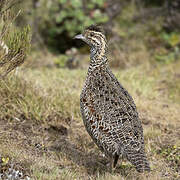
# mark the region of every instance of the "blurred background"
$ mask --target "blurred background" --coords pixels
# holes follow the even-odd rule
[[[146,150],[152,171],[148,175],[148,179],[179,179],[180,175],[180,54],[180,0],[27,0],[0,0],[0,148],[0,178],[29,179],[27,178],[44,180],[55,179],[112,180],[123,179],[147,179],[146,175],[140,176],[128,162],[119,163],[113,174],[109,172],[106,167],[107,160],[94,144],[84,128],[80,112],[79,98],[85,79],[89,63],[89,47],[81,41],[73,40],[74,35],[81,33],[88,26],[94,24],[100,25],[105,29],[109,48],[108,54],[109,62],[113,72],[121,83],[129,92],[135,101],[144,130]]]
[[[89,54],[88,48],[83,43],[72,39],[75,35],[82,32],[84,28],[92,24],[102,25],[106,31],[109,41],[110,53],[111,57],[110,64],[115,67],[122,68],[137,65],[146,61],[154,61],[167,64],[178,60],[179,56],[179,49],[180,37],[179,33],[180,27],[180,5],[178,0],[159,0],[155,1],[143,0],[94,0],[90,1],[86,0],[55,0],[51,1],[45,0],[30,0],[21,3],[21,7],[22,11],[16,20],[16,25],[19,26],[30,25],[32,32],[32,52],[42,52],[42,56],[45,53],[51,53],[59,56],[51,59],[51,63],[61,67],[72,66],[79,63],[79,67],[84,62],[73,62],[73,60],[79,61],[79,58],[75,59],[75,54]]]

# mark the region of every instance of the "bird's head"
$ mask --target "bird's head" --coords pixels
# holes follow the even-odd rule
[[[103,51],[104,51],[105,54],[105,52],[107,47],[107,43],[104,31],[103,30],[100,26],[90,25],[92,26],[87,27],[82,34],[77,35],[73,38],[76,39],[80,39],[87,43],[90,47],[96,50]]]

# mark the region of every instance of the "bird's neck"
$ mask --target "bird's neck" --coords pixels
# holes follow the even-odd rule
[[[100,67],[107,66],[107,59],[108,61],[107,56],[107,51],[106,49],[98,48],[100,49],[91,48],[90,60],[90,64],[89,69],[91,72],[93,69],[102,66]]]

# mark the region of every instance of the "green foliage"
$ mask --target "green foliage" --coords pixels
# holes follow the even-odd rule
[[[165,54],[157,54],[156,53],[155,58],[158,62],[165,63],[166,64],[171,63],[177,60],[180,56],[180,51],[178,47],[175,47],[173,51],[171,52],[169,52]]]
[[[50,10],[51,11],[49,20],[53,20],[54,21],[52,26],[51,26],[49,30],[50,34],[55,35],[56,33],[60,33],[64,31],[66,31],[70,37],[73,37],[77,32],[82,31],[85,26],[88,26],[95,23],[103,23],[107,21],[108,19],[106,15],[100,10],[102,9],[105,2],[105,0],[96,1],[98,0],[89,1],[84,5],[82,0],[69,0],[71,1],[64,0],[60,0],[53,4],[52,6]],[[56,9],[53,6],[56,6],[60,8]]]
[[[61,54],[63,55],[60,55],[54,59],[54,62],[57,67],[64,68],[66,65],[68,60],[68,56]]]
[[[165,159],[173,164],[174,167],[175,165],[175,169],[176,167],[177,169],[180,164],[180,147],[178,147],[175,145],[173,146],[169,146],[165,148],[162,148],[160,151],[161,157],[162,155]]]
[[[171,33],[162,32],[160,36],[162,37],[160,37],[167,50],[163,52],[160,52],[155,55],[155,59],[159,62],[165,63],[167,64],[175,61],[179,59],[180,55],[180,51],[179,47],[180,41],[180,34],[178,33],[173,32]]]
[[[50,29],[49,27],[49,32],[51,35],[55,35],[63,32],[67,32],[68,36],[72,37],[78,32],[82,31],[85,26],[88,26],[95,23],[103,23],[107,21],[108,19],[107,15],[102,11],[105,1],[106,0],[102,0],[98,1],[98,0],[89,1],[88,0],[86,4],[83,4],[83,0],[68,0],[70,1],[64,0],[60,0],[55,2],[57,3],[53,3],[50,9],[50,16],[49,21],[53,22],[52,23]],[[54,8],[56,7],[54,6],[58,7],[60,8]]]
[[[67,49],[73,46],[71,41],[73,36],[78,33],[82,32],[84,28],[92,24],[101,24],[107,22],[108,18],[107,14],[105,12],[105,6],[106,0],[95,0],[91,1],[77,0],[54,0],[53,3],[48,0],[39,0],[37,9],[32,0],[25,3],[24,7],[28,10],[25,10],[31,13],[25,17],[20,17],[25,21],[31,21],[33,26],[34,36],[37,36],[37,33],[40,32],[44,39],[46,44],[54,50],[59,50],[63,52]]]
[[[165,43],[171,47],[174,47],[178,45],[179,43],[180,45],[180,34],[175,32],[169,33],[169,34],[165,32],[163,32],[161,36]]]

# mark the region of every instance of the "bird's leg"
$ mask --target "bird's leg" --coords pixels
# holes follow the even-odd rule
[[[117,164],[119,157],[119,156],[116,152],[114,156],[114,160],[113,167],[115,168]]]

